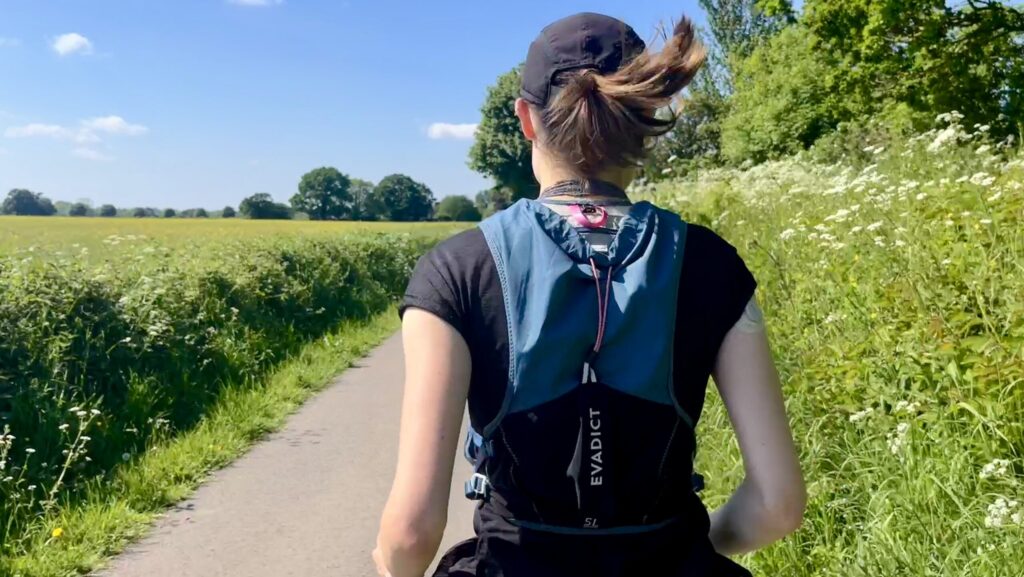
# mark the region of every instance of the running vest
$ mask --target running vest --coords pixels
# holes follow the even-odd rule
[[[676,305],[687,227],[677,215],[642,202],[632,206],[605,252],[595,251],[565,219],[537,201],[523,200],[480,224],[499,276],[508,320],[509,368],[500,412],[488,423],[474,417],[465,452],[477,471],[466,487],[467,497],[482,500],[489,515],[521,529],[560,534],[618,535],[651,532],[683,520],[697,499],[691,490],[692,460],[695,451],[694,422],[675,398],[673,380],[673,343],[676,327]]]

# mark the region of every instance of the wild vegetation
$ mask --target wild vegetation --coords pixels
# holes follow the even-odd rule
[[[389,308],[403,289],[414,262],[438,236],[427,231],[416,236],[398,233],[342,234],[336,229],[320,234],[271,234],[259,223],[237,223],[265,229],[248,238],[223,232],[198,239],[186,236],[168,242],[158,234],[171,223],[161,222],[154,235],[122,234],[107,236],[98,247],[62,242],[60,251],[37,243],[0,252],[0,519],[0,558],[11,559],[37,538],[42,527],[80,499],[92,482],[107,481],[127,462],[134,462],[156,440],[176,437],[201,423],[226,392],[258,382],[269,371],[346,321],[365,319]],[[18,227],[53,219],[4,219]]]
[[[833,152],[819,150],[749,168],[708,170],[644,187],[639,193],[719,232],[737,247],[756,277],[809,487],[810,503],[803,528],[794,537],[747,560],[757,575],[868,577],[910,575],[1006,577],[1019,574],[1024,563],[1024,295],[1024,157],[1014,148],[991,140],[989,127],[965,128],[959,113],[941,116],[938,128],[913,138],[869,141],[841,162],[821,162]],[[704,497],[711,506],[719,505],[742,478],[742,465],[723,406],[712,392],[700,428],[699,469],[709,477]]]

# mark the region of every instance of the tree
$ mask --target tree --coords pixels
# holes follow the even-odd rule
[[[435,213],[436,220],[463,222],[473,222],[481,220],[482,216],[481,213],[470,199],[460,195],[455,195],[446,197],[440,201]]]
[[[332,167],[322,167],[311,171],[302,176],[298,187],[299,191],[290,200],[291,206],[297,211],[305,212],[313,220],[337,220],[348,216],[350,212],[351,197],[349,189],[351,182],[349,177]]]
[[[788,0],[698,0],[707,15],[707,24],[713,38],[712,51],[718,52],[723,64],[731,70],[730,61],[747,57],[762,43],[773,36],[793,20],[792,6]]]
[[[13,189],[8,194],[0,208],[0,214],[26,216],[50,216],[56,213],[56,209],[51,201],[40,193],[36,193],[25,189]]]
[[[86,204],[81,202],[77,202],[71,206],[69,210],[68,215],[74,217],[81,217],[88,216],[90,212],[90,207]]]
[[[838,104],[832,100],[833,92],[827,82],[829,70],[835,64],[816,48],[814,38],[804,26],[792,26],[753,51],[750,57],[740,62],[737,68],[735,92],[730,102],[730,111],[722,123],[722,153],[726,159],[735,163],[747,160],[758,162],[800,151],[814,143],[820,137],[835,129],[843,113]]]
[[[163,211],[163,217],[166,218],[173,218],[177,216],[176,210],[172,208],[168,208]]]
[[[380,181],[375,188],[373,194],[374,202],[383,208],[383,214],[386,220],[406,222],[427,220],[431,215],[434,202],[432,191],[425,185],[415,181],[406,175],[394,174],[386,177]]]
[[[230,206],[226,206],[221,213],[221,218],[233,218],[236,216],[236,212],[234,208]]]
[[[252,219],[288,219],[292,218],[291,209],[286,205],[275,202],[269,193],[257,193],[243,200],[240,204],[239,211],[244,217]]]
[[[99,217],[117,217],[117,208],[109,204],[105,204],[100,207],[99,212]]]
[[[208,213],[205,209],[200,207],[201,208],[194,209],[193,213],[195,218],[208,218]]]
[[[132,216],[136,218],[142,218],[155,217],[157,213],[155,209],[149,208],[138,207],[132,210]]]
[[[963,2],[948,2],[943,0],[806,0],[802,21],[813,33],[818,43],[817,50],[834,54],[839,64],[827,70],[827,82],[853,118],[868,117],[902,102],[930,120],[935,114],[957,110],[964,114],[966,125],[989,124],[996,136],[1005,136],[1019,129],[1013,122],[1024,123],[1024,9],[994,0],[967,0]]]
[[[481,120],[474,143],[469,152],[469,166],[474,170],[494,179],[497,186],[492,190],[510,192],[513,200],[534,196],[540,191],[532,170],[531,146],[522,134],[519,121],[514,110],[514,103],[520,92],[520,70],[516,68],[498,78],[496,84],[488,88],[486,99],[481,109]]]
[[[386,212],[384,207],[374,193],[375,186],[373,183],[359,179],[352,179],[350,183],[351,205],[350,217],[354,220],[370,221],[379,220],[384,217]]]

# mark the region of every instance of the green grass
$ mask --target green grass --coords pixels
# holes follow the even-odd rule
[[[346,368],[397,329],[398,321],[395,309],[391,308],[367,321],[346,323],[339,329],[308,345],[266,379],[255,384],[234,384],[226,386],[216,402],[195,428],[170,439],[156,441],[150,449],[132,461],[117,468],[108,478],[91,482],[81,499],[33,523],[19,555],[0,559],[0,574],[27,577],[60,577],[85,573],[101,566],[105,559],[145,533],[154,519],[169,506],[185,498],[213,471],[231,462],[267,433],[276,430],[301,403],[320,390],[338,373]],[[62,534],[58,539],[51,536],[58,527]]]
[[[1024,158],[1016,151],[987,144],[983,128],[970,133],[953,124],[953,138],[933,132],[905,142],[863,143],[864,152],[836,164],[821,164],[804,156],[742,170],[708,170],[695,177],[663,183],[645,191],[648,197],[718,231],[739,250],[756,278],[808,484],[809,504],[803,528],[791,538],[745,559],[755,574],[806,577],[972,576],[1005,577],[1024,575],[1024,195]],[[704,496],[712,507],[722,503],[743,477],[742,464],[723,405],[710,393],[700,429],[699,469],[709,477]]]

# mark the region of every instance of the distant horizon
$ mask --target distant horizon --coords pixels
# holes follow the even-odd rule
[[[524,0],[511,9],[460,1],[385,5],[365,0],[254,2],[220,0],[159,5],[100,0],[85,4],[71,0],[56,0],[44,5],[16,0],[0,8],[0,73],[15,89],[0,95],[0,195],[16,187],[41,193],[55,202],[88,199],[96,206],[220,209],[258,192],[269,192],[278,202],[287,202],[304,172],[320,166],[333,166],[351,177],[376,182],[388,174],[402,173],[429,186],[437,199],[456,194],[472,198],[493,183],[468,168],[467,157],[488,85],[521,62],[531,41],[545,24],[577,11],[599,11],[625,19],[645,38],[653,38],[659,23],[686,14],[703,23],[704,16],[693,0],[681,4],[655,0],[623,6],[610,0],[561,2],[557,7],[539,0]]]

